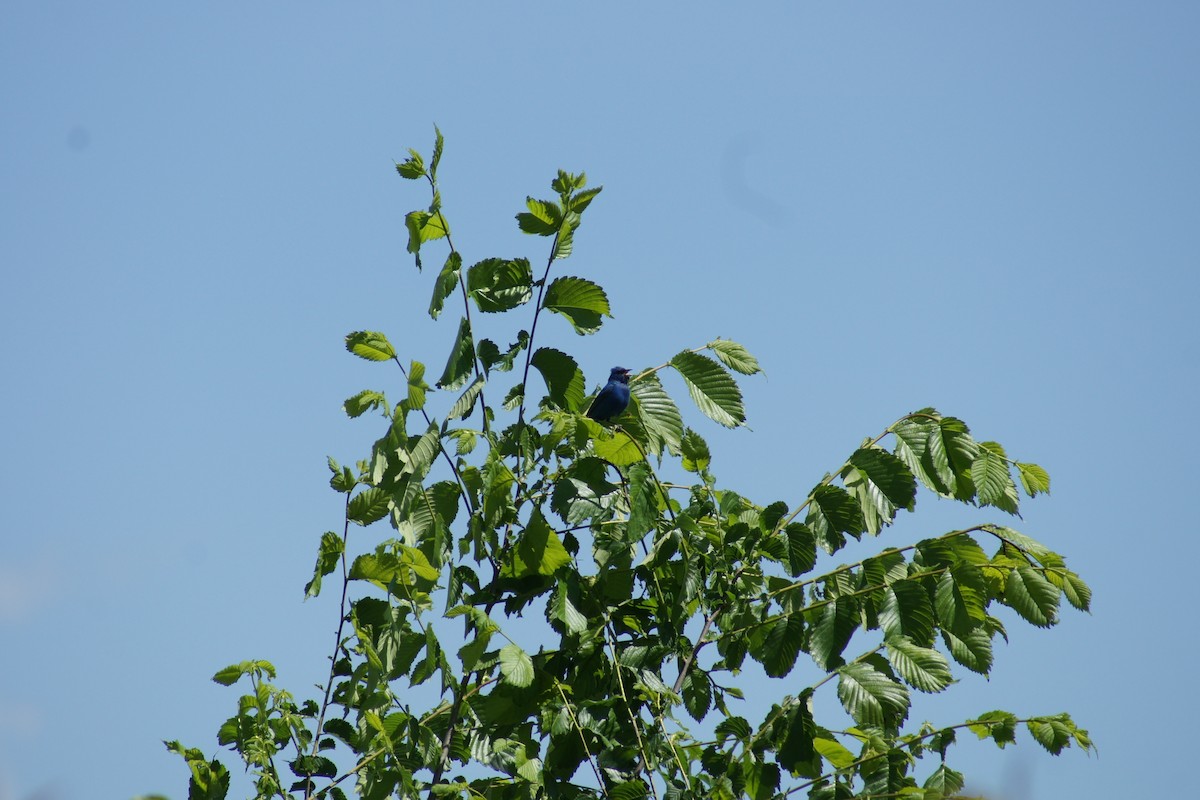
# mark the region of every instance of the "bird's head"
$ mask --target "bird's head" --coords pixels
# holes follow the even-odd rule
[[[613,367],[610,373],[609,380],[624,383],[628,383],[631,370],[620,367]]]

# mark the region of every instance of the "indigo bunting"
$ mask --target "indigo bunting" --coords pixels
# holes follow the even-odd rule
[[[588,417],[594,420],[603,422],[618,416],[627,408],[630,398],[629,378],[630,370],[622,367],[615,367],[611,370],[608,382],[595,398],[586,413]]]

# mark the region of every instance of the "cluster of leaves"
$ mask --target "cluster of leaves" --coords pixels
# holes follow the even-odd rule
[[[1056,624],[1061,600],[1087,610],[1091,591],[1058,554],[1007,526],[986,523],[951,531],[822,572],[817,566],[853,539],[880,535],[902,511],[913,511],[920,486],[943,497],[1016,515],[1020,499],[1050,490],[1045,470],[1011,458],[997,442],[975,441],[965,423],[927,408],[908,414],[862,445],[795,503],[759,504],[716,483],[709,447],[684,421],[661,376],[674,371],[701,413],[724,427],[739,427],[746,419],[737,378],[761,372],[757,360],[735,341],[717,339],[634,375],[630,408],[606,426],[586,418],[588,382],[570,354],[535,343],[542,312],[554,312],[578,334],[594,333],[611,313],[605,290],[585,278],[550,273],[571,251],[583,213],[600,192],[581,175],[558,173],[550,200],[529,198],[517,219],[521,231],[552,240],[540,279],[527,259],[487,258],[465,268],[443,212],[436,178],[443,144],[440,132],[428,166],[417,152],[396,167],[403,178],[428,181],[432,204],[407,216],[408,246],[419,268],[430,243],[444,239],[449,251],[436,278],[428,313],[437,319],[459,293],[463,309],[443,372],[431,388],[422,362],[404,361],[383,332],[358,331],[345,338],[351,354],[397,368],[398,391],[364,390],[345,401],[348,416],[382,415],[383,434],[352,468],[330,460],[331,487],[345,498],[344,525],[322,536],[307,596],[317,596],[336,572],[342,597],[324,696],[301,703],[271,684],[275,669],[263,660],[233,665],[214,676],[223,685],[245,679],[251,687],[218,735],[255,776],[258,797],[323,797],[654,798],[949,797],[962,790],[963,777],[948,765],[948,750],[962,729],[1005,746],[1022,726],[1051,753],[1092,742],[1065,714],[1024,718],[999,710],[940,726],[908,724],[913,692],[940,693],[953,683],[951,662],[986,676],[993,666],[993,643],[1006,635],[997,605],[1040,628]],[[224,798],[230,774],[218,760],[171,742],[192,770],[191,798]],[[530,322],[505,344],[476,336],[472,315],[522,311]],[[834,691],[847,716],[817,722],[812,700],[821,691]],[[918,782],[920,759],[931,754],[938,763]],[[484,397],[496,389],[505,395],[493,406]],[[757,723],[740,714],[767,708]],[[429,401],[446,396],[440,416]]]

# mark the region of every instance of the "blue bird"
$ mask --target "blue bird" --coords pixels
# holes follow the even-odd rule
[[[611,370],[608,382],[595,398],[586,413],[589,418],[602,422],[615,418],[625,411],[630,401],[629,374],[631,370],[621,367],[615,367]]]

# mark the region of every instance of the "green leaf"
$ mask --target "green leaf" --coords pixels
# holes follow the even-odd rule
[[[929,473],[937,479],[939,486],[935,487],[939,493],[965,501],[974,498],[975,488],[971,479],[971,468],[977,456],[978,447],[969,434],[969,429],[962,421],[952,417],[943,417],[930,429],[925,454],[926,465]]]
[[[805,524],[792,522],[788,524],[784,532],[787,539],[787,571],[790,576],[795,577],[807,573],[813,569],[816,563],[816,538],[812,531]]]
[[[453,390],[462,387],[471,376],[474,363],[474,346],[470,322],[465,316],[461,321],[456,339],[443,373],[437,384],[441,388]]]
[[[746,420],[741,393],[736,382],[723,367],[711,358],[688,351],[682,351],[672,358],[670,363],[683,378],[693,400],[699,409],[707,416],[725,427],[733,428],[744,424]]]
[[[1006,744],[1015,742],[1015,731],[1018,717],[1009,712],[998,710],[994,710],[981,715],[973,720],[968,720],[968,728],[977,735],[979,739],[991,738],[1002,749]]]
[[[606,294],[600,286],[586,279],[566,276],[555,279],[546,289],[543,301],[543,308],[561,315],[567,319],[578,334],[583,335],[594,333],[600,328],[603,316],[612,316]]]
[[[935,595],[935,609],[942,626],[948,629],[957,636],[962,636],[982,622],[986,616],[984,604],[986,589],[982,575],[977,567],[964,564],[950,569],[938,578]]]
[[[859,506],[851,496],[842,488],[827,484],[819,484],[810,495],[810,503],[806,523],[824,549],[831,554],[840,548],[844,541],[841,533],[849,533],[857,538],[866,528]]]
[[[435,143],[429,169],[431,177],[436,178],[437,169],[440,162],[444,147],[444,138],[439,128],[435,124]]]
[[[865,447],[852,454],[841,474],[846,486],[857,497],[863,514],[865,526],[872,534],[878,534],[882,526],[891,523],[898,509],[913,509],[917,486],[916,479],[901,459],[877,447]]]
[[[558,350],[550,348],[540,348],[532,356],[531,363],[541,374],[547,386],[548,394],[552,403],[562,410],[577,412],[582,408],[585,392],[585,380],[582,372],[572,357]]]
[[[837,693],[842,705],[859,725],[875,727],[896,726],[907,717],[909,705],[909,695],[905,687],[877,670],[869,663],[860,661],[844,665],[836,670],[839,677]]]
[[[764,642],[762,663],[768,677],[783,677],[790,673],[794,666],[800,650],[804,625],[800,614],[790,614],[771,623]]]
[[[476,401],[483,389],[485,381],[481,375],[467,387],[447,413],[446,420],[459,419],[466,419],[473,411]]]
[[[933,693],[941,692],[949,686],[952,681],[952,675],[945,657],[935,649],[922,647],[903,636],[889,636],[886,641],[889,659],[898,674],[906,683],[922,692]]]
[[[509,561],[502,566],[501,574],[505,577],[524,577],[534,575],[551,576],[559,569],[571,563],[571,558],[557,534],[550,527],[540,512],[535,509],[528,523],[518,538],[516,544],[512,549]]]
[[[483,364],[485,371],[495,369],[501,372],[507,372],[512,370],[517,355],[525,350],[529,343],[529,334],[523,330],[519,332],[517,341],[509,346],[507,352],[501,353],[497,345],[488,339],[483,339],[478,345],[478,355]]]
[[[1059,755],[1065,748],[1070,746],[1075,727],[1069,716],[1063,714],[1055,716],[1034,718],[1027,721],[1026,726],[1033,738],[1049,752],[1053,755]]]
[[[520,230],[525,233],[534,235],[551,236],[557,233],[561,224],[563,215],[557,204],[552,201],[544,201],[527,196],[526,205],[529,211],[518,213],[516,217]]]
[[[427,581],[437,581],[440,576],[439,570],[430,564],[427,557],[417,548],[399,544],[399,553],[379,549],[373,554],[364,554],[357,557],[351,567],[349,574],[350,580],[365,580],[385,589],[392,583],[407,586],[412,584],[412,575],[417,576]]]
[[[703,438],[689,427],[684,432],[680,442],[680,449],[682,456],[682,467],[688,472],[699,473],[707,469],[711,461],[711,454],[707,444]]]
[[[762,372],[759,362],[742,345],[729,340],[717,339],[707,345],[714,353],[721,362],[731,369],[745,375],[751,375]]]
[[[370,390],[364,390],[344,401],[343,408],[346,414],[351,418],[356,418],[370,410],[382,407],[386,416],[387,410],[386,398],[382,393]]]
[[[569,597],[565,585],[560,583],[556,588],[551,600],[549,611],[551,618],[560,621],[571,634],[581,634],[587,628],[587,618],[574,606]]]
[[[332,532],[326,532],[322,535],[313,577],[305,586],[305,597],[315,597],[319,595],[323,577],[333,572],[339,562],[343,552],[343,539]]]
[[[630,388],[638,415],[650,439],[650,449],[657,453],[661,453],[664,447],[671,455],[680,455],[684,433],[682,419],[678,408],[665,391],[656,374],[650,374],[633,382]],[[684,469],[689,469],[688,460],[685,455]]]
[[[925,646],[932,644],[934,631],[933,618],[933,608],[926,590],[918,582],[910,580],[899,580],[881,589],[882,601],[878,610],[878,617],[881,628],[888,637],[902,635],[919,644]]]
[[[1050,493],[1050,477],[1046,470],[1036,464],[1016,462],[1016,464],[1023,489],[1031,498],[1040,493]]]
[[[425,168],[422,157],[416,150],[410,149],[410,157],[404,161],[395,164],[397,171],[404,179],[415,180],[425,176]]]
[[[382,489],[375,487],[370,487],[351,498],[347,515],[349,520],[363,526],[368,525],[383,518],[389,511],[390,497]]]
[[[451,250],[435,282],[434,290],[428,311],[432,318],[437,319],[443,309],[445,300],[451,295],[459,284],[462,262],[460,254]]]
[[[271,662],[263,660],[248,660],[224,668],[218,671],[212,678],[214,682],[226,686],[234,685],[242,676],[251,675],[257,677],[266,676],[271,679],[276,678],[276,670]]]
[[[923,784],[923,788],[938,793],[938,797],[951,797],[957,795],[965,785],[963,774],[950,769],[945,763],[941,763]]]
[[[993,657],[991,637],[985,628],[978,627],[966,632],[960,637],[943,628],[941,632],[944,641],[953,658],[960,664],[978,674],[987,675],[993,663]]]
[[[578,214],[574,212],[567,212],[560,226],[557,238],[555,239],[552,257],[555,260],[565,259],[571,255],[573,248],[573,235],[580,222]]]
[[[826,736],[819,735],[813,739],[813,745],[816,751],[833,766],[837,769],[846,769],[853,765],[857,759],[852,752],[830,735]]]
[[[357,331],[346,335],[346,350],[364,359],[372,361],[383,361],[392,359],[396,356],[396,352],[384,334],[372,331]]]
[[[1059,590],[1038,571],[1030,567],[1021,567],[1010,570],[1005,587],[1006,603],[1027,621],[1039,627],[1050,627],[1056,624],[1058,619]]]
[[[418,410],[424,407],[426,398],[426,393],[429,388],[428,384],[424,382],[425,366],[422,362],[412,361],[408,373],[407,382],[408,386],[407,407],[413,410]]]
[[[590,427],[595,427],[599,432],[593,443],[594,452],[600,458],[618,467],[631,465],[644,460],[643,454],[635,441],[628,433],[621,431],[612,434],[601,430],[598,424],[590,422]]]
[[[532,297],[533,277],[531,267],[527,259],[506,260],[495,258],[489,258],[474,264],[468,271],[467,285],[469,296],[474,299],[480,311],[487,313],[498,313],[513,309],[529,301]]]
[[[977,455],[971,466],[971,476],[977,490],[979,503],[997,507],[1011,514],[1017,514],[1019,501],[1009,468],[1007,457],[1002,446],[995,442],[983,442],[978,445]]]
[[[408,253],[418,254],[423,243],[445,237],[449,234],[449,227],[441,212],[433,213],[422,211],[413,211],[406,215],[405,223],[409,233]]]
[[[505,683],[520,688],[525,688],[532,684],[534,676],[534,668],[532,660],[528,654],[515,644],[510,643],[501,648],[499,655],[500,670]]]

